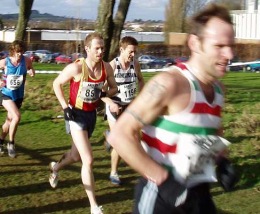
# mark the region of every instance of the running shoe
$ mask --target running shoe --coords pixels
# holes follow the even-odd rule
[[[4,146],[1,142],[0,147],[0,156],[4,154]]]
[[[109,180],[110,178],[111,183],[115,185],[121,185],[121,181],[118,174],[117,173],[113,173],[115,174],[110,175]]]
[[[9,157],[14,158],[16,157],[15,144],[12,142],[8,142],[7,144],[7,148]]]
[[[93,208],[91,208],[91,214],[103,214],[103,210],[102,206],[96,206]]]
[[[105,149],[109,154],[110,152],[112,147],[111,146],[107,141],[106,138],[110,132],[109,130],[105,130],[103,133],[103,134],[105,138],[104,143]]]
[[[52,188],[56,188],[58,183],[58,172],[56,172],[54,171],[54,167],[56,163],[57,162],[51,162],[49,165],[49,166],[51,173],[49,177],[49,182]]]

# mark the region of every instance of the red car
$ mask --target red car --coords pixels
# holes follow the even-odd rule
[[[58,64],[67,64],[72,63],[72,61],[71,57],[64,55],[59,55],[59,56],[55,58],[55,63]]]

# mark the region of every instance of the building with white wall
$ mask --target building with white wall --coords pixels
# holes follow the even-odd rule
[[[260,10],[248,11],[244,11],[238,10],[240,11],[232,11],[232,16],[234,24],[235,32],[235,37],[238,39],[256,40],[260,40]]]
[[[259,12],[260,8],[260,0],[246,0],[245,2],[245,6],[246,10],[250,13],[255,12],[253,11],[258,10]]]
[[[40,40],[43,41],[84,41],[85,37],[90,33],[95,31],[87,30],[89,31],[77,30],[33,30],[29,29],[28,31],[27,29],[27,36],[29,40],[33,40],[34,36],[31,35],[40,34]],[[122,31],[121,37],[126,36],[131,36],[135,38],[140,42],[149,43],[163,43],[164,41],[164,33],[162,32],[146,32],[126,31]],[[14,41],[15,37],[15,31],[13,30],[2,30],[4,31],[0,31],[0,41],[3,41],[8,43]]]
[[[245,0],[246,10],[230,11],[233,18],[236,39],[255,40],[260,40],[260,0]],[[94,31],[70,30],[39,30],[27,29],[27,40],[29,44],[31,40],[32,41],[65,41],[69,42],[70,41],[83,42],[85,38],[89,33]],[[121,36],[132,36],[137,39],[141,43],[164,43],[164,32],[150,32],[128,31],[122,31]],[[15,40],[15,29],[5,29],[0,32],[0,41],[9,43]]]

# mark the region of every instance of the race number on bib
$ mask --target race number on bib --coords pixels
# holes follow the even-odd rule
[[[228,146],[230,142],[218,136],[205,136],[197,135],[181,134],[178,142],[176,154],[177,154],[179,160],[177,165],[175,168],[177,175],[185,180],[188,186],[192,186],[198,183],[205,182],[217,182],[215,171],[215,167],[214,160],[216,156]]]
[[[11,90],[15,90],[19,88],[22,85],[23,81],[23,75],[7,75],[6,82],[6,87]]]
[[[137,89],[136,88],[136,84],[134,81],[133,83],[125,84],[119,86],[120,96],[122,102],[127,103],[131,102],[133,100]]]
[[[98,100],[100,96],[102,87],[103,87],[103,81],[102,83],[84,82],[82,84],[82,88],[80,93],[80,97],[83,101],[84,102],[88,103],[92,103]]]

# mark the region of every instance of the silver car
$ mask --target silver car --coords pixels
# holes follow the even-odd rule
[[[40,58],[39,62],[42,63],[49,63],[53,62],[53,60],[52,53],[50,51],[46,50],[37,50],[36,49],[35,54],[39,56]]]

